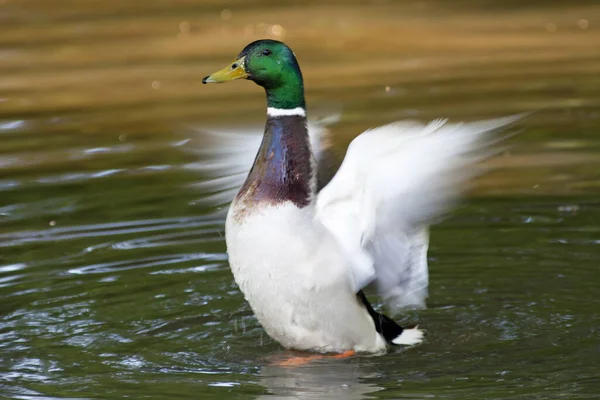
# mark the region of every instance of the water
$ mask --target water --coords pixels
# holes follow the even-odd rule
[[[295,3],[285,6],[262,3],[171,1],[126,2],[32,1],[0,1],[0,221],[0,397],[23,399],[157,398],[450,399],[599,399],[600,312],[600,208],[599,69],[600,8],[591,2],[507,2],[467,1],[457,2]],[[399,323],[418,323],[428,331],[428,341],[420,347],[396,350],[387,356],[318,361],[300,368],[280,368],[272,360],[287,354],[263,333],[232,280],[225,253],[222,210],[207,206],[195,184],[203,178],[189,166],[200,159],[189,147],[203,145],[191,127],[261,125],[264,114],[263,94],[250,82],[202,86],[199,79],[230,61],[247,42],[265,36],[283,39],[293,45],[305,74],[310,110],[343,110],[343,119],[332,128],[340,157],[348,141],[363,129],[401,118],[473,119],[536,109],[540,111],[524,123],[524,132],[510,141],[512,148],[489,164],[498,169],[479,180],[461,208],[432,230],[430,258],[431,282],[429,309],[398,316]]]

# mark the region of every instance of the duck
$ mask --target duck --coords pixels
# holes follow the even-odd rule
[[[399,121],[367,130],[353,139],[338,170],[324,186],[317,178],[322,158],[322,142],[323,127],[307,120],[303,76],[296,56],[289,46],[280,41],[264,39],[249,43],[228,66],[202,79],[204,84],[246,79],[262,87],[266,94],[266,124],[257,144],[241,148],[244,160],[222,193],[235,192],[228,209],[225,224],[225,238],[230,268],[236,283],[257,319],[268,335],[287,349],[318,353],[353,354],[360,353],[381,354],[396,346],[413,346],[425,341],[425,332],[417,326],[405,328],[372,306],[365,294],[366,287],[374,287],[387,306],[395,313],[408,309],[425,309],[429,283],[427,258],[430,226],[451,208],[468,182],[481,171],[474,165],[496,153],[497,133],[521,118],[514,116],[464,123],[450,123],[444,118],[429,122]]]

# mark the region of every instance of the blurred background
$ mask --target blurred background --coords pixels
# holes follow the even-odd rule
[[[598,196],[600,189],[600,5],[597,1],[427,0],[319,1],[105,0],[0,0],[0,397],[20,399],[173,398],[448,399],[599,399],[598,364],[600,353],[600,215]],[[431,287],[428,309],[399,316],[399,323],[419,324],[430,332],[427,344],[381,357],[361,357],[291,369],[273,367],[268,358],[283,351],[263,333],[231,278],[225,252],[222,211],[202,200],[205,194],[194,185],[203,178],[192,166],[203,160],[188,147],[203,148],[198,129],[209,127],[261,127],[265,116],[264,92],[249,82],[202,86],[201,78],[230,62],[248,42],[262,38],[282,39],[294,49],[304,74],[309,116],[333,110],[342,113],[340,122],[332,126],[334,152],[340,159],[349,141],[364,129],[400,119],[432,119],[471,120],[536,110],[504,153],[489,162],[496,170],[480,179],[460,208],[432,230],[430,253]]]

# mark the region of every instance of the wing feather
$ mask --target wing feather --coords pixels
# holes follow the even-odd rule
[[[357,291],[374,281],[387,303],[395,309],[407,307],[424,308],[427,295],[428,277],[427,253],[428,245],[428,226],[438,217],[449,209],[466,183],[479,172],[473,165],[493,154],[494,133],[519,120],[522,115],[469,123],[449,123],[445,120],[435,120],[426,125],[411,121],[399,122],[366,131],[353,140],[338,171],[331,181],[317,196],[316,216],[334,235],[352,262],[351,277]]]

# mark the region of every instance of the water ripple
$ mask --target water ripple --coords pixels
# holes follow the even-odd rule
[[[79,275],[83,274],[106,273],[111,273],[133,269],[148,268],[150,267],[161,266],[189,261],[200,260],[207,260],[211,261],[224,259],[221,255],[198,253],[193,254],[180,254],[172,256],[160,256],[134,260],[121,261],[106,263],[95,264],[69,269],[66,273]]]
[[[72,226],[50,228],[42,230],[24,231],[0,234],[0,247],[9,247],[18,246],[26,244],[52,242],[93,237],[111,236],[142,233],[154,231],[177,229],[186,229],[210,226],[213,226],[215,233],[218,229],[222,229],[222,220],[212,220],[205,217],[183,217],[181,218],[172,218],[128,221],[100,224]]]

